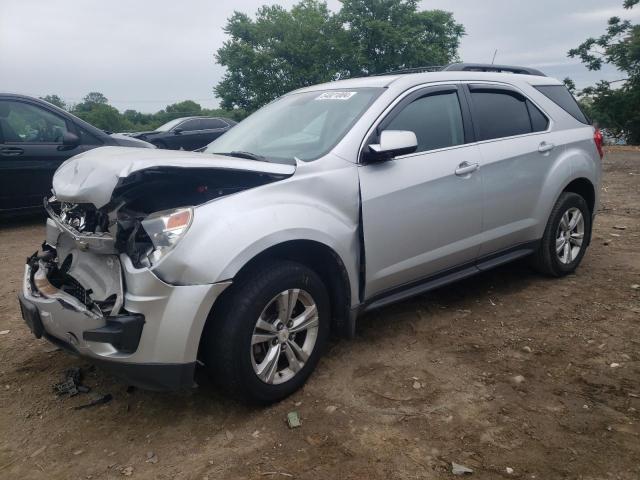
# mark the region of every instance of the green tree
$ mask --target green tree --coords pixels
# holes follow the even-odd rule
[[[101,103],[99,104],[93,104],[88,110],[85,104],[82,110],[74,110],[73,113],[89,123],[103,130],[111,132],[118,132],[130,130],[130,124],[122,114],[114,107],[110,105]]]
[[[335,14],[330,11],[325,2],[318,0],[303,0],[288,11],[280,6],[264,6],[258,9],[254,20],[244,13],[236,12],[229,18],[224,31],[230,37],[216,53],[216,61],[227,69],[223,79],[214,89],[224,109],[240,108],[246,111],[252,111],[287,92],[300,87],[352,76],[386,72],[394,69],[447,63],[456,58],[459,41],[465,29],[455,22],[450,13],[437,10],[419,12],[417,0],[342,0],[342,9]]]
[[[184,116],[191,116],[200,115],[202,111],[201,105],[191,100],[186,100],[181,102],[175,103],[166,107],[165,111],[169,114],[175,115],[175,117]]]
[[[54,94],[51,95],[47,95],[43,97],[40,97],[40,99],[52,104],[60,108],[64,109],[68,108],[65,102],[58,95]]]
[[[603,80],[593,87],[586,88],[580,92],[581,102],[597,124],[608,129],[616,136],[625,136],[630,143],[640,143],[640,25],[633,24],[628,20],[623,20],[618,17],[611,17],[608,22],[606,33],[597,38],[589,38],[576,48],[569,51],[569,57],[579,57],[589,70],[600,70],[604,64],[612,64],[627,76],[615,85]],[[628,9],[633,8],[640,0],[625,0],[624,7]]]
[[[456,59],[460,39],[464,33],[464,26],[455,22],[452,13],[440,10],[418,11],[418,0],[342,0],[342,8],[339,15],[343,25],[348,27],[346,31],[349,43],[354,50],[348,53],[351,61],[350,74],[357,75],[379,74],[393,70],[433,65],[445,65]]]

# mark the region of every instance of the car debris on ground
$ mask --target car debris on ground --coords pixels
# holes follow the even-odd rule
[[[72,397],[80,393],[89,393],[90,388],[81,384],[82,378],[82,370],[78,367],[73,367],[65,370],[65,380],[61,382],[54,384],[53,387],[58,396],[67,395]]]
[[[460,464],[453,462],[451,462],[451,471],[453,475],[457,475],[459,476],[472,474],[473,470],[470,468]]]
[[[301,426],[301,423],[299,415],[296,411],[292,411],[287,414],[287,422],[290,429],[296,428]]]
[[[74,407],[74,410],[79,410],[105,404],[110,402],[113,398],[112,394],[107,393],[107,394],[95,396],[93,400],[89,403],[77,406]]]

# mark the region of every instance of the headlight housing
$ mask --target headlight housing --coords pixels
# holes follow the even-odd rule
[[[180,240],[188,230],[192,222],[193,216],[193,207],[185,207],[157,212],[150,215],[141,222],[142,226],[152,242],[154,249],[148,257],[152,265],[157,264]]]

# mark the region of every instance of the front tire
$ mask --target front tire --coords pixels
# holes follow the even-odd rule
[[[535,269],[547,275],[559,277],[572,273],[579,265],[585,253],[591,237],[592,220],[591,213],[587,204],[583,197],[575,193],[569,192],[563,192],[555,204],[549,217],[541,243],[537,251],[533,256],[532,263]]]
[[[328,338],[330,319],[330,306],[327,291],[318,275],[304,265],[289,261],[269,261],[238,278],[210,319],[205,330],[203,340],[205,364],[212,380],[224,390],[241,399],[256,403],[266,404],[278,401],[290,395],[302,386],[315,368],[324,349]]]

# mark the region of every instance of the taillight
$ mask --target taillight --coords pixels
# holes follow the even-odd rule
[[[594,133],[594,140],[600,159],[602,159],[604,155],[603,146],[603,136],[601,132],[598,128],[595,128]]]

